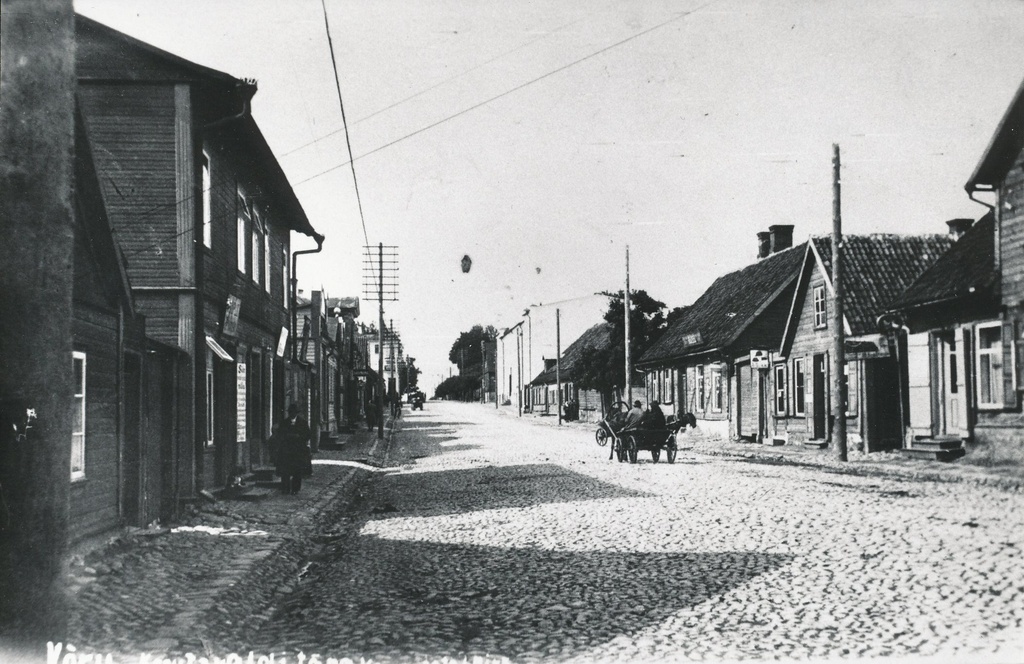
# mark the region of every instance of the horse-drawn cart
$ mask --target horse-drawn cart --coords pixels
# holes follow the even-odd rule
[[[658,463],[663,450],[668,463],[674,463],[677,455],[676,434],[686,421],[682,420],[670,420],[665,429],[647,429],[635,427],[623,428],[629,407],[625,402],[616,402],[609,415],[599,422],[595,435],[596,441],[601,447],[611,442],[609,459],[616,458],[621,462],[637,463],[639,450],[650,451],[653,463]]]

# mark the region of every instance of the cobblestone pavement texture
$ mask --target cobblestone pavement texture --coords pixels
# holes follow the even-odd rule
[[[330,544],[284,602],[263,620],[243,622],[221,645],[227,649],[402,661],[452,656],[505,656],[517,661],[848,659],[918,656],[969,661],[1021,661],[1024,612],[1024,495],[992,486],[837,472],[827,464],[764,463],[762,458],[695,454],[699,442],[683,437],[678,462],[619,464],[593,442],[592,428],[576,426],[557,431],[501,417],[479,406],[430,402],[424,412],[408,416],[390,462],[402,470],[374,478],[350,525],[352,536]]]
[[[189,523],[199,529],[137,534],[103,555],[103,568],[78,566],[76,598],[81,610],[70,640],[91,652],[182,654],[257,653],[295,662],[297,654],[396,661],[472,656],[508,657],[515,661],[804,660],[922,657],[944,661],[1024,661],[1024,496],[1005,473],[936,469],[919,462],[886,464],[863,458],[841,467],[824,456],[708,441],[696,433],[682,435],[676,464],[652,463],[646,452],[637,466],[608,461],[608,448],[595,445],[592,425],[553,426],[556,420],[508,417],[476,405],[429,402],[423,412],[407,414],[387,459],[378,445],[373,463],[389,466],[378,473],[335,464],[367,456],[368,446],[352,445],[347,452],[320,452],[316,474],[300,496],[208,506]]]
[[[342,435],[340,449],[321,449],[314,457],[314,472],[297,495],[282,494],[277,485],[251,485],[248,498],[201,504],[178,523],[147,529],[131,529],[72,556],[69,579],[72,608],[68,634],[62,643],[74,645],[79,654],[112,654],[113,661],[137,662],[142,654],[214,656],[219,635],[240,620],[250,620],[292,591],[299,571],[327,532],[345,522],[345,514],[362,484],[382,467],[393,430],[390,422],[383,441],[377,441],[376,432],[361,431]]]

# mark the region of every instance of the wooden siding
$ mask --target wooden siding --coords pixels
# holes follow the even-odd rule
[[[999,239],[1000,245],[999,250],[1002,274],[1002,293],[1003,303],[1009,307],[1020,307],[1024,301],[1024,151],[1021,152],[1012,168],[1008,173],[1000,189],[1000,203],[999,210],[1000,220]]]
[[[73,350],[86,353],[86,407],[85,478],[72,482],[70,497],[70,537],[73,542],[115,527],[120,523],[118,502],[120,461],[119,456],[119,398],[118,317],[116,313],[77,304],[73,316]]]
[[[178,230],[177,207],[191,202],[178,202],[175,172],[175,107],[173,87],[157,85],[115,85],[81,84],[77,95],[88,129],[111,225],[128,261],[128,273],[133,287],[179,286],[179,267],[176,255]]]

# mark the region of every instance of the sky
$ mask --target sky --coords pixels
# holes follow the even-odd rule
[[[327,237],[322,252],[299,260],[299,288],[362,298],[362,321],[375,321],[377,304],[362,297],[364,244],[398,246],[398,300],[385,306],[428,387],[449,374],[448,350],[461,332],[479,323],[503,329],[521,321],[523,312],[592,301],[595,293],[624,287],[626,246],[630,247],[630,284],[673,307],[691,303],[719,276],[756,260],[756,233],[773,224],[794,224],[794,242],[832,231],[832,144],[841,147],[843,231],[847,233],[945,233],[948,218],[981,216],[985,209],[968,199],[963,189],[1024,76],[1024,3],[1019,0],[837,1],[671,0],[631,1],[387,0],[79,0],[78,12],[199,64],[259,82],[252,111],[316,230]],[[325,5],[354,161],[350,166],[324,14]],[[293,235],[293,250],[316,246],[309,238]],[[591,305],[592,321],[576,320],[573,335],[599,319]],[[469,273],[461,271],[463,255],[473,259]]]

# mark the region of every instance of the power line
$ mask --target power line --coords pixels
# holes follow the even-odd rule
[[[363,208],[359,191],[350,138],[340,85],[340,80],[337,67],[326,7],[326,0],[321,0],[324,17],[325,27],[336,85],[337,92],[343,123],[349,159],[348,163],[351,167],[352,179],[365,242],[367,257],[370,258],[368,236]]]
[[[369,151],[356,158],[350,155],[350,161],[333,166],[295,183],[296,186],[309,182],[355,161],[371,155],[418,135],[518,91],[566,70],[647,34],[688,16],[709,6],[718,0],[712,0],[692,10],[678,14],[669,19],[562,66],[471,106]]]
[[[582,18],[562,25],[534,39],[496,56],[460,73],[456,74],[433,85],[423,89],[354,121],[353,126],[372,118],[396,107],[421,96],[435,89],[453,81],[527,47],[583,20]],[[283,153],[282,158],[314,145],[346,130],[342,127]]]

